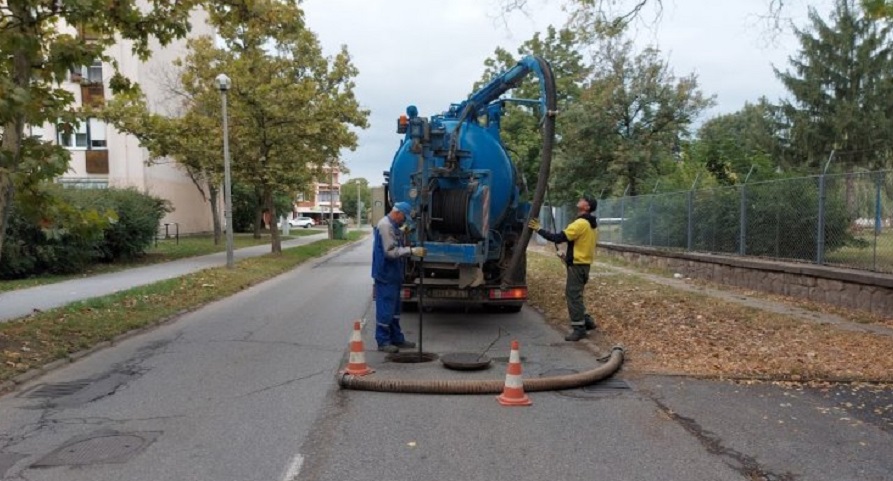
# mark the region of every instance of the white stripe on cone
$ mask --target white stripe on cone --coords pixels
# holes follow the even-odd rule
[[[523,383],[522,376],[516,375],[507,374],[505,381],[505,387],[519,389],[523,388]]]
[[[365,363],[364,357],[364,353],[362,352],[350,352],[349,357],[349,363],[352,364],[356,364]]]
[[[516,350],[512,350],[511,349],[509,362],[512,363],[516,363],[514,364],[520,363],[520,359],[519,352]]]

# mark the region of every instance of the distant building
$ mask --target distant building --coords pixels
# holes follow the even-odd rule
[[[341,187],[340,180],[341,171],[337,168],[324,167],[322,178],[311,184],[308,192],[298,193],[293,214],[296,217],[312,217],[318,224],[328,221],[332,207],[336,219],[343,216],[340,192]]]
[[[31,127],[31,134],[64,146],[71,152],[70,170],[57,180],[64,185],[85,188],[132,187],[169,201],[175,210],[165,216],[161,223],[178,223],[180,233],[208,232],[213,229],[209,202],[203,198],[189,176],[172,161],[157,158],[153,166],[146,165],[150,157],[147,149],[141,147],[135,137],[123,134],[98,119],[89,119],[72,132],[64,132],[55,125],[46,125],[41,128]],[[153,56],[143,63],[131,53],[131,41],[122,41],[110,47],[105,53],[118,62],[121,73],[139,84],[146,96],[149,107],[158,114],[178,115],[176,102],[166,87],[166,79],[178,77],[172,68],[173,60],[187,55],[185,38],[162,47],[155,42],[152,48]],[[113,72],[109,63],[97,62],[71,71],[63,87],[74,94],[76,104],[81,105],[104,101],[110,95],[109,82]],[[191,17],[192,28],[190,36],[213,35],[215,30],[207,23],[207,13],[203,10],[195,10]],[[85,41],[91,41],[90,31],[79,30],[78,35]]]

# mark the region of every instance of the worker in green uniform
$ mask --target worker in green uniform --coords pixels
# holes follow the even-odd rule
[[[583,300],[584,289],[589,279],[590,267],[594,259],[595,250],[598,238],[597,220],[593,213],[597,206],[597,200],[591,197],[583,195],[579,200],[576,206],[578,211],[575,219],[562,231],[554,233],[543,229],[538,219],[534,218],[529,221],[528,226],[538,234],[547,240],[556,243],[568,243],[565,257],[567,272],[566,288],[565,292],[572,331],[565,337],[565,341],[578,341],[586,336],[588,330],[595,329],[596,325],[591,316],[587,313]]]

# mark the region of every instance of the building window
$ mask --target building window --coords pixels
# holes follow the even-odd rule
[[[89,83],[103,83],[103,69],[101,61],[97,60],[91,65],[86,68],[86,78]]]
[[[58,128],[59,136],[58,142],[62,147],[71,148],[83,149],[87,148],[87,124],[83,122],[76,124],[59,124]]]
[[[105,123],[99,120],[91,118],[88,122],[88,135],[91,149],[102,150],[107,149],[106,131],[106,127]]]
[[[107,149],[107,131],[106,124],[99,120],[92,118],[77,124],[59,124],[57,128],[59,145],[67,148],[76,149],[101,150]]]
[[[97,60],[88,66],[82,66],[72,67],[70,70],[70,81],[75,83],[90,84],[103,84],[103,68],[101,60]]]
[[[29,137],[37,138],[35,139],[39,140],[44,140],[45,130],[40,126],[28,126],[26,129]]]
[[[318,202],[332,202],[332,195],[331,191],[325,190],[320,190],[318,200]],[[340,194],[338,191],[334,191],[334,202],[340,202]]]

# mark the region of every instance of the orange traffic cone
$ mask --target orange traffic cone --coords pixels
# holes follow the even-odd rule
[[[350,348],[349,361],[346,369],[341,372],[355,376],[364,376],[372,373],[375,371],[368,367],[365,361],[364,347],[361,335],[361,322],[355,321],[350,343]]]
[[[524,391],[523,384],[518,341],[512,341],[511,350],[503,393],[497,397],[497,401],[504,406],[530,406],[532,403]]]

